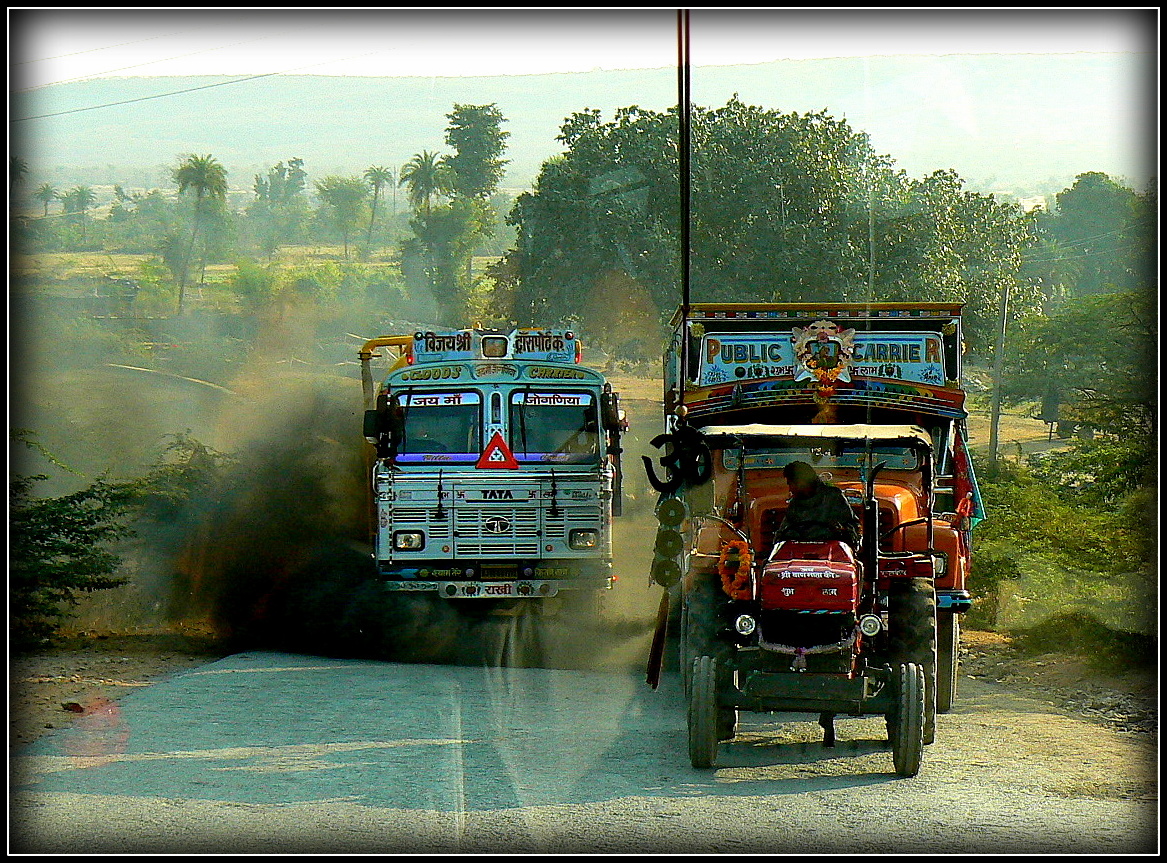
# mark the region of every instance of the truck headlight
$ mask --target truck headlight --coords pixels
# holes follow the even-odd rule
[[[948,555],[944,552],[934,552],[933,557],[933,569],[935,578],[942,578],[947,574],[948,564]]]
[[[573,549],[585,549],[596,548],[598,541],[598,532],[594,529],[573,529],[569,535],[569,546]]]
[[[394,533],[393,538],[393,546],[395,550],[402,551],[415,551],[424,548],[425,544],[425,540],[424,533],[417,531],[399,531]]]

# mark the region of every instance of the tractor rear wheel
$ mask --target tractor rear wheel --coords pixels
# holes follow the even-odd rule
[[[717,697],[717,664],[715,659],[703,654],[693,660],[688,703],[688,744],[691,763],[694,768],[705,769],[715,766],[719,739]]]
[[[684,695],[688,697],[694,658],[702,655],[717,656],[716,634],[719,604],[725,599],[719,585],[714,585],[710,577],[698,578],[691,589],[683,596],[681,613],[682,621],[679,642],[679,661]]]
[[[888,604],[890,648],[892,665],[911,663],[920,666],[925,678],[925,712],[924,743],[931,744],[935,738],[935,720],[937,700],[937,618],[935,590],[931,580],[925,578],[895,579],[889,591]]]

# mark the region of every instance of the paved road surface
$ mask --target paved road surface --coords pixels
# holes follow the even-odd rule
[[[970,680],[958,710],[943,717],[919,777],[899,780],[893,773],[881,718],[839,720],[840,746],[824,750],[811,716],[744,714],[739,739],[722,747],[717,771],[694,771],[687,762],[683,711],[675,676],[650,691],[640,671],[583,671],[414,665],[262,653],[237,654],[128,695],[109,713],[80,718],[74,728],[49,734],[13,761],[10,850],[44,852],[721,852],[1151,852],[1157,840],[1153,749]]]

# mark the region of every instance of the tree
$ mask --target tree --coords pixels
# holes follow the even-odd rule
[[[446,143],[455,149],[454,155],[446,159],[451,171],[451,191],[465,198],[486,200],[497,188],[507,161],[500,158],[505,149],[505,142],[510,133],[499,129],[505,119],[495,104],[483,105],[455,104],[452,112],[447,115],[449,122],[446,132]]]
[[[453,189],[453,181],[452,172],[447,161],[436,152],[422,151],[411,158],[398,172],[398,185],[406,186],[410,204],[415,210],[419,210],[428,218],[432,205],[432,200],[435,196],[449,194]]]
[[[10,480],[9,539],[9,598],[10,644],[19,653],[47,644],[68,614],[67,607],[77,603],[77,594],[119,586],[126,581],[113,575],[121,560],[111,549],[112,542],[129,535],[129,506],[134,492],[127,486],[100,479],[80,491],[54,498],[37,498],[32,494],[36,484],[49,477],[42,474],[31,476],[14,475]],[[10,440],[40,452],[58,467],[65,467],[35,441],[28,430],[12,430]]]
[[[362,217],[369,190],[364,180],[360,177],[342,177],[331,175],[316,183],[316,191],[329,211],[331,220],[343,236],[345,258],[347,259],[350,234]]]
[[[1050,236],[1073,254],[1080,267],[1080,272],[1075,289],[1076,295],[1110,293],[1131,289],[1137,281],[1130,270],[1131,251],[1141,239],[1140,234],[1152,224],[1139,209],[1138,195],[1101,172],[1087,172],[1077,176],[1074,186],[1056,195],[1057,213],[1047,223]]]
[[[205,493],[233,457],[214,451],[186,435],[174,435],[154,464],[141,478],[123,481],[100,478],[81,490],[58,497],[38,498],[32,494],[37,484],[49,477],[15,475],[10,481],[9,543],[9,594],[10,646],[17,651],[31,650],[50,642],[78,602],[80,595],[121,586],[128,582],[117,574],[124,549],[119,543],[134,537],[144,520],[157,524],[180,521],[190,511],[189,502],[196,494]],[[11,439],[39,452],[57,466],[69,470],[37,443],[28,430],[14,430]]]
[[[379,166],[370,166],[364,173],[364,178],[372,186],[373,192],[372,203],[366,245],[370,251],[372,247],[372,240],[377,208],[382,189],[386,186],[393,187],[396,179],[393,169]]]
[[[10,155],[10,190],[21,184],[26,180],[29,170],[27,161],[22,157]]]
[[[968,302],[969,342],[984,341],[1003,285],[1015,286],[1021,250],[1031,237],[1016,208],[964,190],[959,176],[948,170],[914,181],[871,147],[868,136],[825,113],[783,113],[747,105],[735,97],[721,108],[694,107],[691,115],[692,154],[689,219],[691,297],[696,301],[780,301],[942,300]],[[618,109],[609,122],[596,109],[570,115],[560,129],[566,152],[544,163],[533,191],[520,195],[507,220],[518,232],[513,262],[521,274],[515,314],[530,320],[562,320],[611,273],[622,273],[649,292],[658,320],[642,322],[651,329],[680,301],[681,245],[676,111],[656,112],[633,106]],[[1026,290],[1017,286],[1018,303],[1031,304]]]
[[[194,192],[195,201],[189,246],[183,263],[179,286],[178,313],[182,314],[189,261],[194,249],[196,239],[204,228],[207,216],[214,204],[225,202],[227,187],[227,171],[212,155],[200,155],[189,154],[171,172],[173,181],[177,184],[180,196],[189,190]],[[204,244],[200,282],[205,274],[206,252]]]
[[[303,159],[293,158],[286,163],[280,162],[270,168],[265,176],[256,174],[253,187],[256,198],[247,210],[249,220],[255,231],[258,245],[267,256],[271,257],[281,244],[297,241],[303,237],[308,216],[309,208],[305,194],[307,173],[303,170]]]
[[[1155,347],[1157,343],[1156,298],[1148,291],[1092,296],[1061,301],[1046,314],[1026,315],[1011,329],[1006,352],[1010,359],[1004,384],[1004,398],[1014,403],[1052,396],[1062,407],[1067,419],[1125,440],[1136,441],[1150,452],[1154,437],[1157,408]]]
[[[92,189],[87,186],[76,186],[65,194],[61,199],[65,213],[76,217],[77,222],[81,227],[81,241],[85,243],[87,214],[88,210],[94,203],[96,199]]]
[[[43,215],[47,217],[49,204],[54,201],[60,199],[60,192],[50,183],[42,183],[33,193],[33,198],[43,204]]]

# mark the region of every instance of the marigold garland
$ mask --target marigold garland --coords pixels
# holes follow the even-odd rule
[[[741,540],[732,540],[722,544],[721,551],[718,562],[718,570],[724,592],[733,599],[749,599],[751,594],[750,587],[750,575],[752,567],[752,553],[749,544]]]

